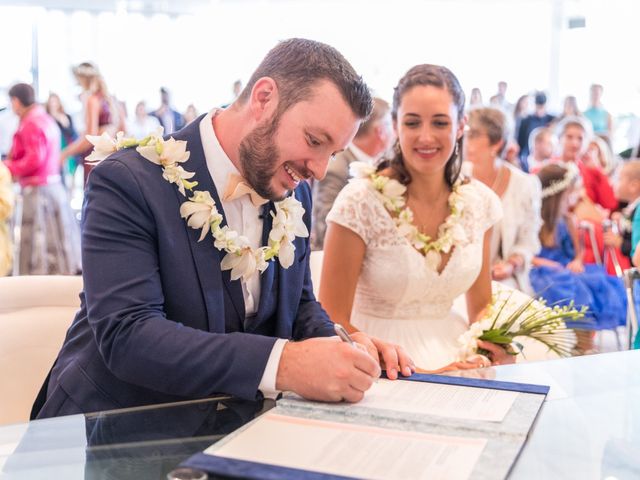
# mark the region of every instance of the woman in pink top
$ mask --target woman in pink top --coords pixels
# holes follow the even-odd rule
[[[20,119],[19,126],[14,136],[11,150],[6,164],[14,179],[21,185],[21,199],[16,208],[16,223],[20,226],[19,245],[19,252],[15,259],[14,274],[77,274],[80,270],[79,228],[71,210],[66,192],[60,180],[60,132],[55,122],[35,100],[34,88],[26,84],[16,84],[9,91],[12,109]]]

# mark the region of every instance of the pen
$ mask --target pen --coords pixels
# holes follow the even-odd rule
[[[355,343],[347,331],[342,327],[343,326],[335,322],[334,327],[335,332],[343,342],[349,343],[351,345],[355,347]]]

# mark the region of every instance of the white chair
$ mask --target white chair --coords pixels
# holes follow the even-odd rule
[[[21,276],[0,278],[0,425],[28,421],[32,405],[41,386],[58,353],[68,329],[80,304],[79,294],[83,286],[81,276]]]
[[[310,269],[312,281],[314,295],[317,297],[318,296],[320,283],[322,266],[323,258],[323,251],[312,251],[310,255]]]

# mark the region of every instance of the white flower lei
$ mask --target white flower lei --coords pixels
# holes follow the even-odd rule
[[[438,239],[432,240],[430,236],[421,233],[413,223],[413,212],[406,204],[404,196],[407,188],[396,180],[376,173],[376,168],[363,162],[353,162],[350,166],[351,176],[357,178],[367,178],[374,191],[385,207],[392,215],[399,232],[403,236],[424,256],[427,267],[436,272],[442,260],[442,253],[448,254],[454,245],[464,246],[470,242],[461,221],[465,205],[461,190],[464,186],[460,180],[454,184],[448,199],[448,203],[451,213],[438,228]]]
[[[241,278],[246,281],[256,273],[265,271],[270,261],[277,257],[282,267],[286,269],[293,265],[295,248],[293,241],[296,236],[308,237],[309,233],[303,221],[304,209],[299,201],[293,195],[275,203],[276,213],[271,212],[273,223],[268,239],[268,245],[255,249],[250,247],[248,238],[226,226],[220,228],[223,218],[219,212],[209,191],[194,190],[198,183],[190,180],[196,173],[186,171],[180,164],[189,159],[190,152],[186,150],[186,141],[177,141],[172,137],[167,140],[162,139],[162,127],[140,141],[134,138],[125,138],[123,132],[118,132],[114,140],[106,132],[99,136],[87,135],[87,139],[95,146],[87,160],[94,163],[101,161],[112,153],[122,149],[135,146],[138,153],[146,159],[162,167],[163,179],[175,184],[182,195],[188,198],[180,207],[180,216],[186,220],[189,227],[202,230],[198,241],[202,241],[210,231],[214,239],[214,246],[218,249],[227,252],[221,263],[221,270],[231,270],[231,281]],[[192,192],[193,196],[187,197],[186,190]]]

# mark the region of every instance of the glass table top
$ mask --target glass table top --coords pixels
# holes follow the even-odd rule
[[[0,427],[0,479],[109,479],[113,478],[160,479],[193,454],[201,451],[274,405],[274,401],[255,403],[236,400],[229,397],[218,397],[210,399],[48,419]],[[504,366],[453,374],[548,385],[551,389],[510,477],[516,479],[640,479],[640,350]]]

